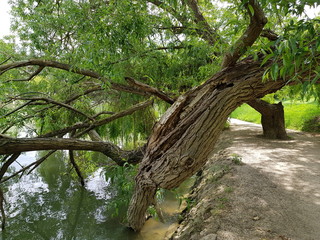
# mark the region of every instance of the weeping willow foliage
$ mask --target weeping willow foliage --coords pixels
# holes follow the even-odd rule
[[[222,56],[241,35],[247,26],[249,21],[246,6],[247,0],[237,2],[231,1],[214,1],[206,0],[198,1],[199,7],[209,25],[216,32],[215,43],[210,43],[198,32],[205,31],[204,26],[195,21],[195,15],[185,1],[175,0],[164,1],[160,5],[158,1],[128,0],[116,1],[94,0],[11,0],[13,23],[12,28],[21,40],[19,46],[0,41],[0,49],[4,54],[0,55],[0,61],[4,61],[9,57],[14,57],[9,61],[35,57],[59,61],[67,63],[76,68],[83,68],[95,71],[106,78],[118,83],[126,83],[124,78],[128,76],[167,92],[178,95],[203,82],[220,69]],[[265,77],[275,79],[279,77],[287,79],[288,83],[292,81],[301,81],[300,69],[307,69],[311,66],[317,65],[316,58],[319,54],[319,19],[309,19],[302,15],[306,6],[317,6],[318,0],[291,1],[260,0],[260,3],[269,21],[266,26],[280,36],[275,42],[264,38],[259,38],[243,57],[253,56],[257,59],[263,53],[265,62],[273,60],[271,68],[265,73]],[[3,92],[0,96],[1,103],[0,114],[4,116],[14,109],[24,104],[25,100],[14,100],[7,104],[6,99],[18,96],[40,96],[63,102],[76,95],[81,94],[93,86],[101,86],[103,91],[81,97],[69,104],[90,117],[100,111],[118,112],[146,99],[126,93],[119,93],[110,90],[108,81],[86,78],[70,73],[47,68],[31,81],[25,82],[8,82],[3,80],[18,79],[36,70],[36,68],[13,70],[1,76],[0,86]],[[169,106],[156,101],[153,107],[118,120],[96,129],[103,137],[128,148],[142,144],[146,139],[155,121],[161,113]],[[59,107],[53,107],[41,112],[46,106],[40,104],[29,106],[6,117],[0,118],[0,126],[2,130],[13,124],[18,127],[35,124],[35,134],[44,134],[85,120],[84,116]],[[299,86],[299,94],[308,98],[319,98],[319,88],[311,85],[319,81],[319,65],[308,82]],[[102,114],[98,119],[107,116]]]

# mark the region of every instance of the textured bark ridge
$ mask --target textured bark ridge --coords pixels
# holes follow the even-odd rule
[[[219,136],[230,113],[241,104],[261,97],[269,93],[274,92],[284,86],[285,83],[281,81],[274,81],[262,82],[261,77],[264,71],[260,64],[247,60],[239,63],[218,73],[202,85],[188,92],[180,97],[172,106],[155,126],[152,134],[148,142],[146,153],[141,163],[138,175],[136,177],[136,188],[128,210],[128,216],[129,226],[139,232],[145,221],[145,212],[148,206],[152,204],[156,189],[159,188],[171,189],[177,187],[187,178],[191,176],[201,168],[207,160]]]
[[[251,107],[258,111],[261,115],[261,122],[263,130],[263,133],[264,137],[272,139],[288,139],[288,137],[285,128],[284,111],[282,103],[280,102],[277,104],[270,104],[262,100],[258,99],[247,103],[251,106]]]

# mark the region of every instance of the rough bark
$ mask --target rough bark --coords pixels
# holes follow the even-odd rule
[[[201,168],[207,160],[219,136],[230,113],[242,103],[254,100],[283,87],[285,83],[282,81],[274,81],[262,82],[261,79],[264,70],[259,63],[255,63],[248,60],[239,63],[218,73],[201,86],[182,95],[171,107],[155,126],[148,142],[145,155],[140,165],[139,172],[136,178],[136,191],[132,197],[128,211],[129,226],[139,232],[145,221],[145,211],[152,202],[149,198],[153,198],[155,189],[160,188],[171,189],[177,187],[187,178],[191,176]]]
[[[283,106],[281,102],[277,104],[270,104],[265,101],[258,99],[256,99],[256,100],[248,102],[249,105],[261,114],[261,122],[263,130],[263,136],[267,138],[274,139],[288,139],[288,137],[285,129],[284,112]]]
[[[242,35],[233,45],[227,53],[226,53],[222,62],[222,68],[233,66],[238,60],[247,50],[256,40],[260,35],[263,29],[267,22],[267,19],[262,9],[257,0],[249,0],[245,5],[248,10],[248,13],[250,17],[250,22],[245,31]],[[253,8],[253,13],[249,10],[249,5]]]
[[[87,141],[75,139],[57,138],[35,138],[31,139],[27,138],[19,138],[19,139],[3,137],[0,136],[0,154],[18,154],[22,152],[30,151],[49,150],[81,150],[96,151],[101,152],[112,159],[114,161],[120,166],[124,165],[127,161],[131,163],[137,163],[138,160],[142,158],[143,154],[142,152],[143,148],[138,149],[133,151],[126,151],[121,149],[117,146],[113,144],[108,142],[96,141]]]

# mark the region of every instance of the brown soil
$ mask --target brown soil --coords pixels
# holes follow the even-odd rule
[[[220,152],[215,154],[202,171],[202,175],[192,193],[188,212],[172,239],[205,240],[315,240],[320,240],[320,135],[289,131],[290,140],[270,140],[260,137],[262,130],[260,125],[237,121],[233,121],[229,130],[225,131],[219,144]]]

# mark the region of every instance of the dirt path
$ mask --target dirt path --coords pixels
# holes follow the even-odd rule
[[[202,180],[203,184],[195,191],[197,202],[173,239],[234,240],[320,240],[320,135],[315,135],[289,131],[289,135],[293,138],[287,141],[273,140],[267,140],[260,137],[262,131],[261,126],[239,121],[232,121],[231,128],[223,134],[223,142],[228,146],[224,153],[206,165],[205,176]],[[225,159],[233,153],[242,158],[242,164],[233,164],[231,169],[218,181],[213,182],[209,176],[214,164],[222,166],[227,163]]]

